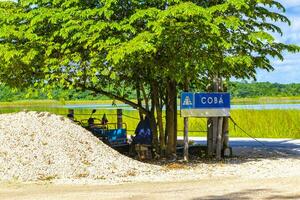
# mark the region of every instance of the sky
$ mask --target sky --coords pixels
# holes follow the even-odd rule
[[[270,72],[259,70],[257,72],[257,82],[264,82],[269,81],[267,82],[288,83],[300,83],[300,53],[294,53],[296,54],[288,53],[284,53],[284,61],[282,61],[275,59],[272,60],[272,64],[275,69],[274,71]],[[283,36],[277,35],[275,36],[278,41],[290,44],[295,44],[300,46],[300,0],[277,0],[285,6],[286,10],[285,14],[291,22],[291,26],[280,24],[283,32]]]

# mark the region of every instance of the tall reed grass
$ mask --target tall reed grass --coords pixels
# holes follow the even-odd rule
[[[252,136],[258,138],[300,138],[300,110],[291,110],[232,110],[231,113],[232,118],[236,121],[239,126]],[[52,101],[42,102],[29,102],[25,101],[23,102],[5,103],[0,106],[0,113],[6,113],[17,112],[25,109],[29,110],[44,111],[66,116],[68,109],[66,108],[59,108],[52,105],[58,103]],[[206,118],[189,118],[189,136],[206,136]],[[129,134],[133,134],[136,127],[139,121],[139,116],[137,111],[132,110],[123,110],[123,121],[126,122]],[[94,117],[101,119],[103,114],[107,114],[109,122],[113,123],[117,121],[116,110],[104,109],[100,109],[95,113]],[[249,137],[230,122],[229,133],[231,137]],[[88,118],[91,111],[91,109],[75,109],[75,117],[79,120]],[[178,114],[178,135],[183,135],[183,119]],[[91,103],[109,103],[112,101],[104,101],[94,102]],[[69,103],[75,103],[74,101]]]
[[[234,110],[231,113],[234,120],[246,131],[250,134],[255,137],[268,138],[300,138],[300,110],[293,110]],[[238,137],[243,136],[247,137],[245,134],[231,123],[230,126],[230,135]]]

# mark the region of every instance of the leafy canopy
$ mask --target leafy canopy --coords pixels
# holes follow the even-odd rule
[[[124,95],[131,92],[138,80],[147,86],[154,80],[163,84],[168,78],[182,84],[188,76],[191,82],[208,81],[214,76],[229,78],[233,76],[239,78],[255,78],[256,69],[272,70],[269,57],[276,57],[283,60],[282,51],[296,51],[300,49],[293,45],[288,45],[276,42],[271,32],[281,33],[280,28],[273,23],[278,21],[289,23],[286,17],[272,10],[284,11],[283,6],[274,0],[229,0],[183,1],[179,0],[167,1],[142,1],[138,0],[130,1],[106,0],[97,1],[59,0],[21,0],[17,2],[0,2],[0,69],[0,80],[14,86],[23,87],[35,85],[47,90],[53,87],[84,88],[95,89],[99,92],[103,92],[105,88],[112,88],[109,92],[118,95]]]

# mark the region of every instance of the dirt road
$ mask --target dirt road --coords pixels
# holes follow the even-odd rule
[[[245,179],[231,178],[226,180],[216,179],[181,182],[144,183],[141,183],[114,185],[108,185],[104,186],[98,185],[91,186],[83,185],[63,185],[39,184],[26,185],[10,184],[0,185],[0,200],[32,200],[36,199],[41,200],[50,200],[57,199],[64,200],[68,199],[77,200],[120,199],[134,199],[138,200],[143,199],[187,199],[191,200],[202,199],[241,199],[245,200],[250,199],[300,199],[300,177],[291,177],[287,178],[259,179]]]

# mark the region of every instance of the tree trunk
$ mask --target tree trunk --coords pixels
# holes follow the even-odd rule
[[[142,101],[141,94],[140,90],[141,90],[140,84],[137,80],[136,87],[137,101],[138,105],[140,106],[138,107],[142,107]],[[142,114],[141,110],[139,110],[139,117],[141,121],[143,118],[143,112]]]
[[[166,148],[165,137],[162,116],[162,110],[159,106],[156,108],[157,114],[157,120],[159,132],[160,148],[160,153],[163,157],[164,156]]]
[[[168,133],[167,146],[167,154],[170,155],[174,154],[176,153],[176,149],[175,134],[176,136],[175,130],[176,132],[175,125],[178,123],[174,121],[178,118],[174,116],[177,115],[175,108],[174,110],[175,106],[176,96],[176,86],[174,82],[170,81],[169,81],[167,85],[167,92],[168,96],[167,97],[166,114],[166,132]]]
[[[222,117],[212,117],[210,118],[209,118],[207,123],[208,125],[208,137],[207,135],[208,141],[207,140],[208,150],[208,155],[209,157],[216,156],[219,160],[221,156],[222,145],[223,119]],[[214,77],[213,82],[212,91],[214,92],[218,92],[220,91],[221,81],[218,77]]]
[[[169,95],[168,94],[168,89],[166,89],[165,103],[166,107],[165,114],[165,143],[167,148],[168,140],[168,129],[169,115],[166,113],[170,112],[168,111],[169,109],[168,105],[167,107]]]
[[[177,91],[176,86],[175,84],[173,89],[174,99],[174,103],[173,101],[174,105],[173,103],[174,107],[174,143],[175,153],[176,151],[177,141],[178,127],[177,129],[178,123],[178,119],[177,104]]]
[[[156,111],[157,119],[158,128],[159,132],[159,147],[160,153],[163,157],[165,153],[165,137],[163,124],[162,117],[162,109],[160,105],[158,89],[157,85],[158,86],[157,82],[154,82],[153,84],[154,88],[153,93],[154,102]]]
[[[147,95],[146,91],[143,85],[140,85],[141,89],[142,92],[144,97],[145,105],[146,110],[149,110],[149,99]]]
[[[156,122],[155,117],[155,109],[156,105],[155,90],[157,89],[152,83],[151,88],[151,109],[150,114],[151,112],[150,120],[151,128],[153,136],[152,138],[152,142],[155,152],[157,152],[158,148],[158,135]]]
[[[223,126],[222,135],[223,153],[223,157],[224,155],[224,154],[227,148],[229,148],[229,117],[224,117],[223,120]],[[224,87],[222,88],[224,92],[227,92],[227,88],[226,86],[222,86]]]

